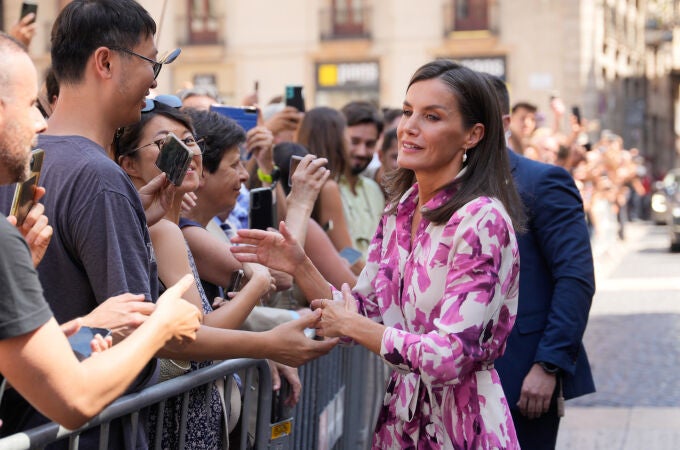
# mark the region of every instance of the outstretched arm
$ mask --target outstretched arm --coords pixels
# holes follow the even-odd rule
[[[121,394],[158,350],[172,339],[187,341],[194,339],[199,325],[199,313],[195,307],[179,298],[193,281],[187,276],[178,285],[171,288],[159,300],[157,309],[146,322],[126,340],[100,354],[96,354],[82,362],[78,362],[57,322],[53,318],[32,332],[0,341],[0,371],[14,388],[42,413],[70,429],[78,428]]]
[[[232,242],[245,245],[231,247],[232,254],[241,262],[256,262],[271,268],[291,274],[307,299],[324,298],[329,298],[332,294],[330,286],[313,264],[295,239],[290,233],[285,223],[281,221],[279,229],[280,233],[268,231],[247,229],[238,231],[237,236],[233,238]]]

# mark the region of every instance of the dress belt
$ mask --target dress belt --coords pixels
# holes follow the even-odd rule
[[[494,363],[492,362],[481,362],[483,363],[479,363],[475,366],[476,370],[477,371],[490,370],[494,369]]]

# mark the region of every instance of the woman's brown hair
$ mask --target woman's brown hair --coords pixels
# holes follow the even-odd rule
[[[495,91],[483,75],[449,60],[436,60],[420,67],[411,78],[408,87],[418,82],[433,79],[440,79],[457,99],[465,130],[470,129],[475,123],[481,123],[485,130],[483,138],[473,147],[467,150],[467,159],[464,165],[467,169],[463,174],[440,188],[444,189],[454,186],[459,188],[449,201],[437,208],[423,213],[423,217],[436,224],[442,224],[447,222],[456,210],[472,200],[481,196],[497,198],[504,206],[512,221],[515,231],[523,231],[525,220],[524,208],[516,188],[510,171],[509,158],[506,149],[502,118]],[[391,207],[387,213],[395,214],[398,202],[403,195],[416,181],[414,172],[410,169],[400,168],[385,176],[386,189]]]

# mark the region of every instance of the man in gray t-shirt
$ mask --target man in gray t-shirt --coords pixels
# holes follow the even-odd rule
[[[45,214],[54,226],[54,237],[38,270],[46,298],[52,307],[57,321],[62,322],[81,316],[86,316],[106,299],[127,292],[144,294],[148,301],[155,301],[158,292],[156,266],[143,208],[136,190],[125,173],[107,155],[103,148],[90,140],[79,136],[58,136],[40,135],[38,144],[45,152],[41,181],[47,192],[41,201],[45,206]],[[12,189],[3,188],[0,202],[4,209],[9,204]]]

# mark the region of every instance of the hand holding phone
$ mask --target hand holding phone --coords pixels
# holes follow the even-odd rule
[[[304,86],[296,85],[287,85],[285,92],[285,105],[294,107],[301,112],[305,112],[305,103],[304,98],[302,92]]]
[[[580,108],[577,106],[572,106],[572,114],[575,117],[577,124],[581,125],[581,121],[582,121],[581,117]]]
[[[229,285],[226,292],[237,292],[241,290],[243,283],[244,275],[244,271],[241,269],[233,272],[230,281]]]
[[[37,149],[32,152],[30,166],[30,174],[26,180],[17,184],[15,190],[10,215],[16,216],[17,222],[19,228],[24,222],[29,212],[34,205],[35,191],[38,185],[44,154],[43,149]]]
[[[34,15],[33,19],[29,22],[29,24],[35,22],[37,15],[38,4],[32,1],[23,1],[21,9],[20,20],[27,16],[28,14],[33,13]]]
[[[167,175],[167,179],[176,186],[181,185],[189,167],[194,152],[190,149],[181,141],[177,137],[174,133],[170,132],[166,137],[157,159],[155,163],[158,168]]]
[[[92,341],[98,333],[104,339],[111,335],[111,330],[104,328],[94,328],[85,326],[81,326],[79,330],[74,334],[68,337],[68,340],[78,360],[81,361],[91,356],[92,352]]]
[[[289,173],[288,180],[288,184],[291,188],[293,185],[293,175],[303,158],[302,156],[294,155],[292,155],[290,161]]]

